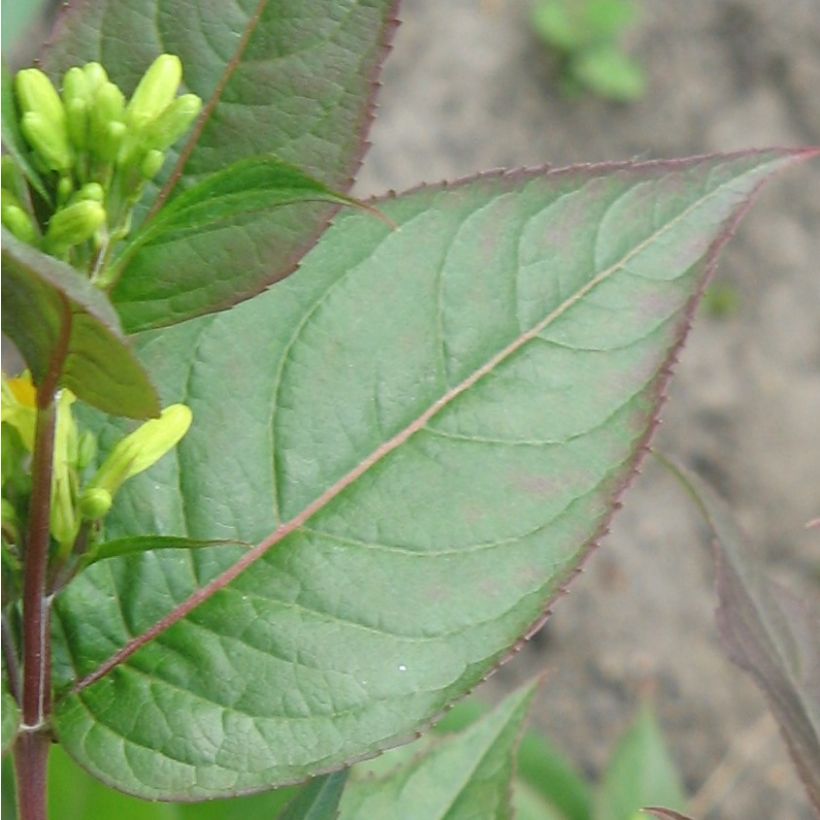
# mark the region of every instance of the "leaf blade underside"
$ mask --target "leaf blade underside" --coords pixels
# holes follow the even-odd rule
[[[204,109],[189,138],[177,149],[170,149],[166,168],[147,198],[154,207],[238,160],[271,152],[337,191],[349,190],[365,149],[379,72],[395,26],[393,0],[354,0],[343,4],[330,0],[290,3],[250,0],[227,7],[221,2],[146,0],[124,3],[113,0],[93,0],[64,12],[44,57],[44,67],[57,80],[69,67],[97,59],[127,94],[132,91],[142,73],[157,55],[166,51],[180,56],[185,70],[185,86],[204,100]],[[251,217],[238,217],[220,230],[220,241],[203,261],[197,281],[186,281],[180,293],[175,292],[174,255],[170,250],[148,271],[138,268],[125,274],[111,293],[127,332],[162,326],[228,307],[248,298],[292,272],[307,249],[312,246],[339,205],[313,202],[296,204]]]
[[[446,189],[424,188],[378,205],[400,228],[394,232],[367,216],[345,213],[305,260],[301,273],[235,310],[140,337],[140,352],[162,387],[164,400],[191,403],[196,421],[175,458],[125,487],[108,529],[112,539],[143,531],[259,542],[241,557],[226,550],[108,561],[77,578],[55,606],[61,635],[54,673],[64,688],[82,679],[57,707],[58,733],[72,755],[99,778],[145,797],[200,799],[287,783],[349,763],[406,737],[487,675],[542,615],[602,533],[654,425],[667,374],[717,250],[763,180],[803,155],[772,151],[667,163],[631,164],[480,177]]]
[[[105,296],[73,268],[17,240],[3,228],[3,330],[16,344],[30,369],[35,385],[48,384],[52,390],[59,384],[68,387],[81,399],[106,412],[140,419],[159,415],[158,395],[146,372],[123,334],[116,314]]]

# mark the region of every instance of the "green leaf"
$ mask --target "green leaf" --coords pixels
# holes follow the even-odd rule
[[[507,697],[501,705],[460,734],[437,738],[410,759],[405,752],[401,763],[385,773],[384,766],[390,762],[390,755],[376,765],[360,764],[353,769],[341,803],[341,820],[354,820],[367,817],[390,817],[399,820],[445,820],[500,820],[511,816],[510,795],[516,750],[529,707],[537,687],[531,683]]]
[[[659,727],[651,710],[644,705],[632,726],[620,741],[609,762],[599,794],[595,814],[595,820],[632,820],[643,807],[651,805],[665,806],[674,809],[685,809],[685,801],[679,775],[669,755]]]
[[[56,744],[51,749],[48,777],[49,817],[61,820],[87,820],[91,818],[126,820],[258,820],[279,818],[281,810],[306,787],[295,787],[269,792],[251,797],[212,801],[204,804],[171,804],[144,801],[114,790],[93,778],[73,761],[60,745]]]
[[[627,55],[615,46],[605,45],[581,50],[571,61],[568,69],[578,82],[592,92],[602,97],[622,102],[631,102],[643,96],[646,90],[646,77],[641,67]]]
[[[45,67],[54,78],[72,66],[90,60],[100,60],[114,80],[129,94],[151,61],[163,51],[178,55],[183,62],[185,86],[206,102],[201,117],[178,154],[172,149],[167,176],[149,198],[156,205],[237,161],[271,152],[334,190],[348,190],[365,149],[365,135],[371,121],[377,76],[394,28],[394,0],[306,0],[298,2],[246,2],[228,6],[215,0],[163,3],[158,0],[95,0],[67,9],[56,30],[55,42],[45,56]],[[115,294],[126,330],[166,324],[230,306],[256,293],[292,272],[305,251],[314,243],[338,206],[326,202],[298,204],[251,217],[239,216],[221,230],[219,253],[202,264],[211,280],[233,283],[233,289],[207,288],[196,301],[189,296],[190,282],[180,283],[180,306],[172,300],[164,313],[155,302],[138,303],[135,292],[144,285],[140,276],[132,291],[125,277]],[[163,278],[166,271],[157,269],[153,276]]]
[[[792,759],[814,807],[820,812],[820,628],[820,606],[817,599],[800,598],[791,591],[766,577],[761,562],[737,527],[727,506],[707,485],[690,472],[663,459],[695,500],[714,536],[713,544],[717,561],[718,624],[722,641],[729,657],[750,674],[764,694],[785,739]]]
[[[483,176],[448,188],[424,188],[378,204],[399,230],[357,212],[345,211],[292,278],[236,309],[140,336],[140,354],[161,386],[164,403],[183,401],[193,409],[194,424],[171,458],[124,486],[106,523],[111,539],[147,532],[254,542],[254,550],[163,551],[107,561],[78,576],[55,602],[59,736],[74,757],[99,776],[146,797],[211,797],[299,781],[384,749],[418,730],[486,676],[544,613],[604,531],[653,427],[668,373],[719,247],[766,178],[813,152],[764,151],[664,163],[626,164]],[[115,422],[98,422],[103,451],[122,433]]]
[[[542,796],[540,792],[528,783],[520,778],[516,778],[513,783],[512,805],[513,809],[513,815],[516,820],[566,820],[566,816],[562,814]]]
[[[53,388],[56,381],[72,390],[80,399],[108,413],[139,419],[159,415],[158,395],[122,333],[116,314],[104,294],[69,266],[18,241],[3,229],[3,286],[2,319],[4,331],[16,344],[30,369],[36,386],[46,384]]]
[[[523,737],[518,750],[517,771],[517,788],[522,804],[516,816],[525,811],[534,813],[538,803],[546,801],[565,820],[590,820],[592,809],[592,795],[590,787],[571,762],[543,737],[531,729]],[[473,697],[456,704],[435,727],[437,733],[460,731],[480,718],[487,710],[486,706]]]
[[[583,24],[587,43],[612,41],[616,39],[621,32],[635,22],[637,15],[637,8],[632,0],[584,0],[581,6],[583,17]]]
[[[238,290],[248,285],[240,276],[214,275],[214,266],[225,271],[223,262],[233,251],[229,236],[239,220],[249,224],[261,220],[268,225],[271,212],[282,207],[322,201],[356,205],[354,200],[337,193],[298,169],[272,156],[246,158],[213,174],[175,198],[138,234],[115,263],[120,284],[114,289],[113,298],[130,323],[130,330],[152,325],[173,323],[175,315],[185,317],[198,313],[200,304],[229,304]],[[203,265],[203,260],[211,260],[213,264]],[[304,219],[304,210],[296,215]],[[135,319],[135,309],[142,318]]]
[[[19,169],[34,188],[46,202],[50,202],[44,183],[29,161],[29,152],[21,132],[19,124],[17,107],[15,103],[12,71],[4,64],[2,68],[0,87],[0,98],[2,102],[2,115],[0,119],[2,134],[2,144],[16,162]],[[4,9],[11,4],[4,4]]]
[[[577,18],[572,12],[571,8],[565,0],[540,0],[533,9],[532,22],[535,31],[547,45],[568,53],[575,50],[583,45],[584,37]]]
[[[122,538],[105,542],[95,546],[84,558],[84,563],[87,567],[99,561],[116,557],[137,554],[150,551],[173,549],[188,550],[193,550],[219,546],[228,547],[240,546],[239,542],[230,540],[214,540],[194,539],[182,537],[152,535],[154,536],[139,536]],[[251,544],[241,544],[247,549]]]
[[[5,753],[9,748],[15,739],[20,722],[20,711],[17,703],[8,687],[6,671],[4,666],[2,676],[2,690],[0,690],[0,705],[2,708],[0,727],[2,735],[2,752]]]
[[[316,778],[308,784],[279,817],[279,820],[335,820],[339,815],[339,806],[348,776],[348,771],[345,770],[332,774]]]

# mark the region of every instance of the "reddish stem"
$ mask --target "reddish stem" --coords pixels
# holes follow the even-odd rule
[[[18,789],[20,820],[46,820],[46,772],[50,740],[48,721],[51,707],[50,652],[50,601],[46,589],[50,535],[51,498],[56,410],[52,395],[37,396],[42,402],[38,408],[32,464],[32,490],[29,525],[24,556],[23,581],[23,662],[22,725],[14,750]]]

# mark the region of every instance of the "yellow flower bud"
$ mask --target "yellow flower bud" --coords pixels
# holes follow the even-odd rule
[[[113,83],[105,82],[98,90],[93,99],[89,114],[89,124],[91,144],[95,149],[104,147],[107,151],[110,131],[110,126],[114,123],[122,123],[125,111],[125,98],[119,88]]]
[[[89,485],[89,489],[93,488],[107,490],[113,497],[124,482],[152,466],[176,445],[189,429],[192,419],[192,413],[186,405],[176,404],[164,409],[158,419],[149,420],[119,442],[108,456]]]
[[[113,501],[111,494],[107,490],[100,488],[87,488],[81,495],[79,502],[79,509],[82,519],[89,521],[96,521],[102,519],[109,511],[112,505]]]
[[[93,97],[99,87],[108,81],[108,74],[99,62],[91,62],[84,65],[82,69],[86,77],[89,95]]]
[[[15,80],[15,88],[22,113],[35,112],[42,116],[51,127],[60,126],[64,127],[65,113],[62,102],[55,88],[48,77],[38,69],[33,68],[23,70],[17,73]]]
[[[28,111],[22,117],[20,127],[29,144],[38,153],[44,164],[49,170],[66,171],[71,168],[73,160],[71,149],[69,145],[64,112],[61,120],[57,122],[48,118],[40,112]]]
[[[87,144],[88,132],[88,106],[86,100],[75,98],[66,103],[66,121],[67,131],[72,144],[77,150],[84,150]]]
[[[182,67],[179,58],[170,54],[163,54],[156,59],[144,74],[132,96],[126,109],[126,122],[129,126],[140,128],[157,117],[174,100],[182,77]]]
[[[38,240],[38,231],[31,217],[11,190],[2,188],[2,223],[19,239],[29,244],[36,244]]]
[[[50,221],[46,235],[46,242],[48,247],[59,252],[92,238],[94,234],[106,222],[106,213],[101,203],[91,200],[80,200],[56,212]]]
[[[165,154],[161,151],[152,148],[145,156],[141,164],[140,169],[143,176],[147,179],[151,179],[159,172],[163,165],[165,160]]]
[[[167,149],[186,133],[202,109],[202,101],[196,94],[186,94],[176,99],[152,122],[147,125],[144,132],[144,143],[148,148],[163,150]]]
[[[36,419],[37,394],[29,373],[27,372],[20,377],[8,379],[3,373],[2,380],[2,408],[1,415],[2,421],[7,423],[16,429],[24,446],[29,453],[33,450]]]
[[[76,398],[69,390],[62,389],[57,402],[57,416],[54,440],[53,473],[52,482],[52,503],[50,529],[53,536],[64,551],[69,551],[78,533],[80,522],[75,511],[74,487],[76,483],[76,475],[75,470],[78,432],[71,408]]]
[[[102,202],[104,198],[104,189],[99,183],[91,182],[86,184],[77,192],[76,197],[79,200],[90,200],[98,202]]]
[[[114,162],[118,157],[127,133],[127,128],[125,124],[121,122],[111,122],[108,126],[99,146],[99,154],[105,161]]]

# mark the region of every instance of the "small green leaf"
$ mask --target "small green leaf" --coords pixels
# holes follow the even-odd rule
[[[568,70],[575,79],[593,93],[606,98],[621,102],[631,102],[643,96],[646,90],[646,78],[642,68],[626,54],[613,45],[603,45],[582,50],[571,59]]]
[[[20,721],[20,713],[19,706],[9,690],[5,667],[4,665],[2,676],[2,690],[0,690],[0,705],[2,713],[0,723],[2,738],[1,746],[4,754],[13,742],[16,736]]]
[[[218,261],[231,252],[230,234],[238,223],[249,226],[261,219],[268,223],[272,211],[285,206],[297,207],[296,219],[303,219],[306,213],[298,207],[311,203],[357,204],[355,200],[333,191],[322,183],[274,156],[268,155],[241,160],[207,178],[173,199],[129,244],[115,263],[117,283],[112,296],[129,331],[174,323],[202,312],[215,304],[228,304],[236,291],[254,288],[254,279],[246,277],[245,270],[237,271],[235,276],[214,275],[214,267],[202,260]]]
[[[72,390],[81,399],[106,413],[140,419],[159,415],[159,402],[156,392],[145,371],[122,334],[116,314],[104,294],[69,266],[18,241],[3,229],[3,288],[2,319],[5,332],[17,346],[31,371],[34,383],[38,386],[56,381]]]
[[[99,544],[85,556],[84,565],[89,566],[99,561],[119,556],[130,555],[159,550],[176,549],[193,550],[216,546],[231,547],[241,546],[247,548],[252,545],[228,540],[199,540],[190,538],[154,535],[156,536],[142,536],[118,539]]]
[[[349,770],[342,771],[316,778],[304,787],[279,817],[278,820],[335,820],[339,815],[339,806],[348,776]]]
[[[518,750],[517,779],[521,788],[521,799],[529,805],[537,800],[545,801],[566,820],[590,820],[592,808],[592,793],[588,784],[569,760],[535,730],[528,730],[522,739]],[[476,721],[487,712],[487,707],[475,698],[471,697],[456,704],[434,728],[437,733],[459,732]]]
[[[632,820],[643,807],[651,805],[667,806],[674,809],[685,809],[685,800],[679,775],[669,755],[658,724],[651,710],[645,705],[640,711],[634,723],[621,740],[611,758],[599,793],[594,816],[596,820]]]
[[[587,43],[598,42],[614,41],[621,32],[637,20],[637,8],[632,0],[581,0],[580,6],[583,19],[583,25]],[[575,6],[579,7],[578,0],[565,0]]]
[[[402,762],[384,774],[384,767],[390,763],[390,754],[376,765],[365,763],[354,767],[341,804],[341,820],[389,817],[398,820],[445,820],[500,820],[511,815],[510,797],[516,750],[530,704],[537,688],[536,684],[530,684],[509,696],[492,712],[457,735],[439,737],[425,744],[423,750],[408,759],[408,751],[401,750]]]
[[[540,0],[533,9],[532,21],[535,31],[547,45],[568,53],[574,51],[583,44],[583,31],[579,29],[578,21],[566,0]]]

